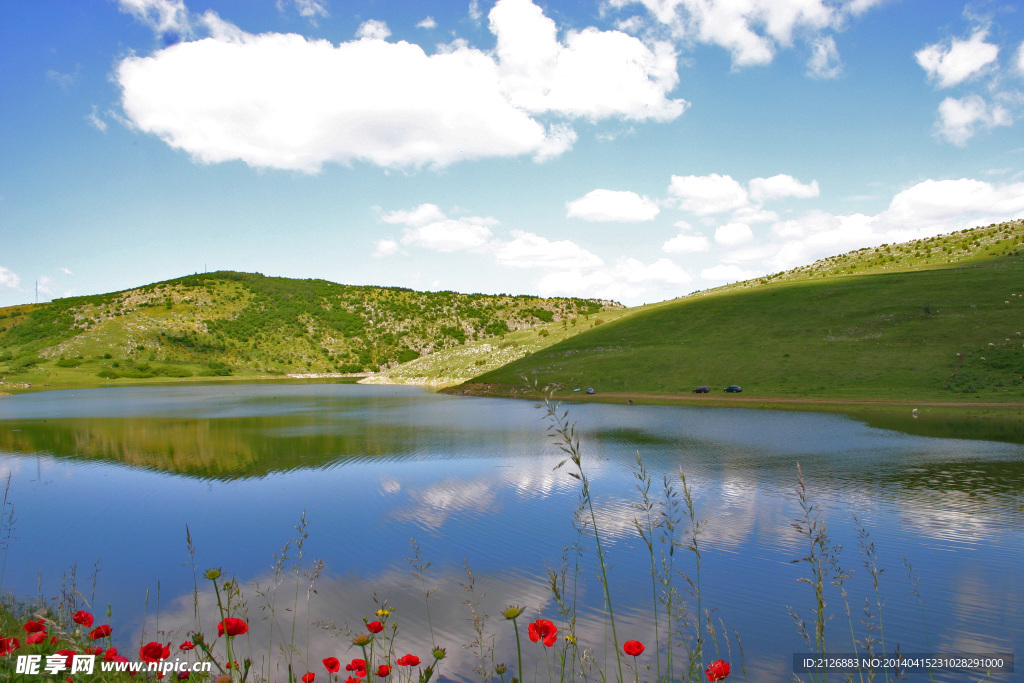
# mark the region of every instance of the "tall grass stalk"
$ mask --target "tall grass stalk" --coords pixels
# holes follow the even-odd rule
[[[701,553],[699,539],[704,530],[706,523],[703,519],[698,521],[692,495],[692,490],[686,479],[685,473],[680,467],[679,474],[683,490],[683,498],[686,514],[689,521],[687,547],[695,556],[695,573],[693,579],[680,572],[690,585],[690,591],[697,603],[696,614],[696,623],[697,635],[695,648],[689,650],[688,657],[688,675],[691,680],[699,678],[701,671],[704,667],[703,660],[703,652],[705,641],[703,623],[703,608],[701,584]]]
[[[594,536],[596,553],[598,558],[600,574],[609,621],[616,660],[617,682],[623,683],[624,679],[622,663],[622,655],[615,625],[613,605],[610,594],[607,561],[601,541],[591,494],[589,480],[582,466],[582,451],[580,441],[576,434],[575,423],[568,422],[568,411],[559,411],[560,405],[545,398],[544,404],[550,425],[548,431],[559,447],[569,458],[556,465],[556,470],[570,460],[576,467],[578,471],[568,473],[581,483],[581,505],[589,512],[591,531]]]
[[[829,568],[827,560],[829,543],[826,525],[819,515],[817,505],[811,502],[799,463],[797,467],[798,479],[797,493],[803,516],[791,525],[801,535],[806,537],[808,544],[808,555],[791,562],[796,563],[807,563],[811,571],[811,578],[801,577],[796,580],[812,585],[814,593],[814,648],[823,658],[827,653],[825,630],[828,619],[826,615],[825,585],[829,575]],[[822,674],[822,681],[828,681],[828,673],[826,669]],[[792,609],[788,607],[791,615],[796,615]],[[806,638],[806,630],[801,633]]]
[[[883,614],[884,601],[881,596],[880,587],[880,576],[885,570],[878,566],[876,549],[873,541],[870,537],[870,533],[865,526],[861,524],[858,518],[854,515],[854,524],[858,535],[860,550],[864,564],[871,578],[875,597],[875,611],[873,616],[866,603],[865,610],[869,629],[874,630],[873,620],[877,620],[877,628],[882,656],[886,657],[886,651]],[[889,682],[889,670],[885,669],[885,679]]]
[[[654,646],[656,661],[656,680],[660,681],[662,677],[661,664],[661,644],[659,628],[659,597],[657,581],[657,566],[654,549],[654,539],[657,527],[661,525],[661,519],[656,523],[653,516],[654,504],[651,499],[650,494],[652,479],[644,464],[640,452],[636,451],[636,469],[633,474],[637,480],[636,487],[641,497],[641,502],[633,504],[634,509],[641,513],[643,520],[633,519],[634,525],[647,548],[649,557],[654,623]],[[640,675],[635,671],[638,681]]]

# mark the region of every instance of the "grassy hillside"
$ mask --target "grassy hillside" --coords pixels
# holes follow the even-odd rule
[[[685,298],[626,315],[474,379],[470,388],[504,392],[525,383],[559,389],[564,395],[589,386],[602,393],[666,396],[690,393],[695,386],[708,385],[722,399],[725,385],[741,384],[744,396],[814,399],[929,399],[945,401],[1023,401],[1024,397],[1024,258],[1019,247],[1024,237],[1024,224],[1017,221],[915,243],[889,246],[888,253],[911,254],[910,260],[880,258],[887,250],[864,250],[825,261],[837,270],[822,278],[813,267]],[[970,249],[959,249],[954,263],[930,264],[913,258],[927,258],[929,244],[933,256],[957,251],[956,245],[969,244]]]
[[[45,304],[0,308],[0,391],[90,381],[299,373],[359,373],[374,372],[476,340],[498,340],[512,332],[546,324],[559,325],[621,305],[595,300],[413,291],[409,289],[347,286],[321,280],[298,280],[232,272],[218,272],[185,277],[110,294],[60,299]]]

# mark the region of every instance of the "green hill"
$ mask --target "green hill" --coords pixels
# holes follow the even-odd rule
[[[321,280],[298,280],[235,272],[216,272],[185,277],[109,294],[59,299],[50,303],[0,308],[0,391],[101,381],[185,377],[247,376],[297,374],[358,374],[374,372],[427,355],[475,341],[496,339],[541,325],[554,325],[622,307],[614,302],[571,298],[419,292],[401,288],[347,286]]]
[[[1024,273],[1024,222],[1011,222],[910,243],[857,251],[789,272],[734,285],[637,310],[478,377],[457,390],[509,393],[527,383],[577,397],[575,390],[593,387],[597,393],[655,397],[690,396],[693,388],[707,384],[718,399],[726,399],[723,388],[734,383],[743,386],[742,397],[817,400],[908,400],[1024,402]]]

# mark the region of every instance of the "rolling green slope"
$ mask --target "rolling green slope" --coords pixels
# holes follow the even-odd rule
[[[696,386],[707,385],[722,399],[722,388],[735,383],[743,387],[743,396],[809,399],[930,399],[940,401],[1023,401],[1024,393],[1024,258],[1019,249],[1023,224],[1011,223],[979,229],[998,236],[973,250],[961,250],[964,257],[953,263],[880,272],[893,262],[876,263],[873,274],[814,277],[776,277],[688,297],[627,315],[480,376],[460,388],[505,393],[529,383],[570,395],[573,389],[592,387],[599,393],[663,396],[689,394]],[[861,271],[870,271],[862,252],[829,260],[841,268],[862,259]],[[960,244],[973,235],[955,233],[944,245]]]

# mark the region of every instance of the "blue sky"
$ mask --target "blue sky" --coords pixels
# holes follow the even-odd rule
[[[914,0],[481,0],[433,3],[349,0],[79,0],[73,3],[5,0],[0,18],[0,307],[43,299],[118,290],[205,270],[227,269],[347,283],[475,292],[602,297],[633,304],[663,300],[855,249],[1024,216],[1024,17],[1017,3]]]

